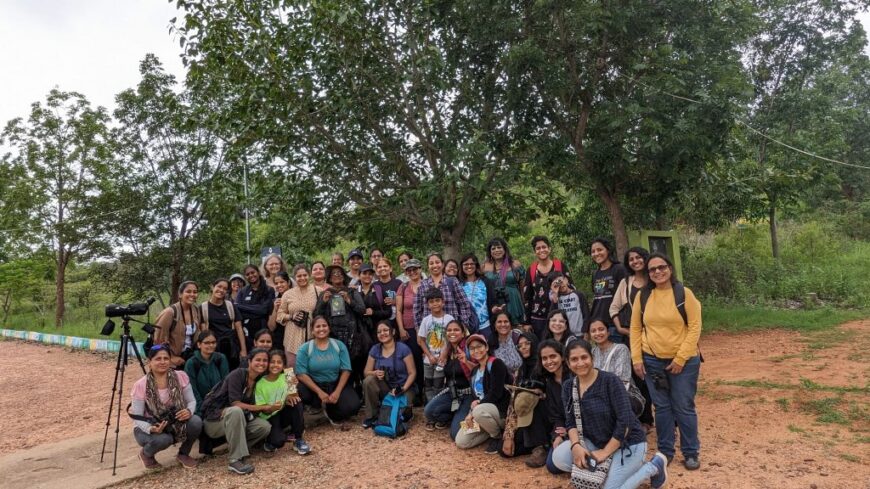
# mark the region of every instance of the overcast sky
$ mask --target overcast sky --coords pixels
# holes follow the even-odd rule
[[[58,86],[61,90],[82,92],[94,105],[101,105],[114,110],[114,95],[139,82],[138,64],[147,52],[158,55],[167,70],[182,80],[184,70],[179,58],[180,49],[177,42],[168,31],[169,20],[177,15],[173,1],[160,0],[0,0],[0,98],[0,128],[11,118],[28,116],[31,102],[42,100],[53,87]],[[870,14],[864,12],[862,19],[865,29],[870,31]]]

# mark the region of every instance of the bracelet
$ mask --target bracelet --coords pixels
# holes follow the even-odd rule
[[[571,445],[570,450],[573,450],[574,446],[577,445],[582,447],[581,443],[578,440],[577,442],[573,442]]]

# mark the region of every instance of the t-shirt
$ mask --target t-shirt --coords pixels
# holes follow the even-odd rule
[[[412,354],[410,348],[405,344],[401,342],[395,342],[395,351],[388,357],[383,357],[381,353],[382,345],[376,344],[370,349],[369,356],[375,360],[374,367],[375,370],[384,370],[389,372],[389,387],[403,387],[408,378],[409,374],[404,360],[407,356]]]
[[[471,384],[473,391],[475,395],[478,399],[484,399],[484,389],[483,382],[484,374],[483,370],[479,368],[475,368],[472,375]]]
[[[429,314],[422,319],[418,333],[419,337],[424,338],[424,342],[431,353],[437,358],[440,354],[445,342],[446,325],[454,320],[453,316],[446,314],[439,318],[437,318]],[[424,355],[423,360],[424,364],[430,364],[428,358]]]
[[[131,395],[132,399],[141,400],[145,400],[146,390],[147,376],[143,376],[138,380],[134,384]],[[190,380],[187,374],[183,371],[175,371],[175,373],[179,384],[180,390],[184,390],[190,384]],[[166,405],[170,399],[170,393],[168,388],[161,389],[158,389],[158,396],[161,402]],[[182,409],[186,406],[176,406],[177,409]]]
[[[271,381],[264,376],[257,381],[255,388],[255,401],[256,405],[270,405],[279,402],[283,403],[287,396],[287,381],[283,372],[278,375],[277,380]],[[259,416],[266,420],[281,410],[270,413],[259,413]]]
[[[297,352],[296,375],[308,375],[317,383],[323,383],[336,382],[343,370],[351,371],[351,364],[347,348],[343,342],[331,338],[326,350],[319,350],[314,340],[304,343]]]
[[[619,284],[627,275],[625,268],[620,264],[615,264],[606,270],[597,270],[593,273],[592,282],[593,299],[590,314],[590,320],[601,320],[610,327],[613,323],[609,311],[613,296]]]
[[[241,321],[241,314],[236,306],[229,302],[225,301],[222,305],[218,306],[209,302],[207,303],[208,311],[208,329],[214,333],[218,341],[225,339],[233,339],[234,333],[227,307],[234,307],[234,317],[237,321]]]
[[[490,327],[489,310],[487,304],[487,290],[486,283],[480,278],[472,282],[464,282],[462,286],[471,304],[472,308],[477,315],[479,323],[480,330]]]
[[[569,327],[571,334],[578,336],[582,336],[582,331],[584,323],[583,311],[585,307],[581,308],[581,297],[576,291],[570,291],[568,294],[560,295],[558,299],[560,309],[565,311],[568,317]],[[585,298],[582,299],[585,303]]]
[[[395,320],[396,316],[396,308],[395,301],[399,287],[401,286],[403,282],[397,279],[392,279],[386,283],[377,281],[372,285],[376,289],[380,289],[383,296],[378,298],[383,304],[383,299],[390,298],[394,301],[391,307],[392,311],[389,320]]]

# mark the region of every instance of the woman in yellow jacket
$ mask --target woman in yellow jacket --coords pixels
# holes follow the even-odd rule
[[[647,261],[646,266],[651,284],[636,296],[632,311],[630,336],[633,368],[636,374],[646,382],[655,408],[655,421],[659,451],[666,455],[669,462],[675,456],[675,425],[680,429],[680,445],[685,467],[690,470],[698,470],[700,445],[698,434],[698,425],[694,399],[696,394],[700,365],[698,342],[701,330],[701,305],[692,292],[675,279],[673,263],[665,254],[653,253]]]

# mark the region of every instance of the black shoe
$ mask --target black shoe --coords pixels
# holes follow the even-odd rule
[[[697,455],[693,456],[687,456],[684,461],[684,465],[687,470],[696,470],[700,468],[700,463]]]
[[[497,454],[501,447],[501,439],[491,438],[484,453],[489,454]]]
[[[240,460],[238,460],[229,463],[228,469],[232,472],[242,475],[246,475],[254,472],[254,467],[251,465]]]
[[[369,429],[373,427],[376,423],[378,418],[376,417],[373,417],[369,418],[365,418],[362,423],[362,427],[365,429]]]

